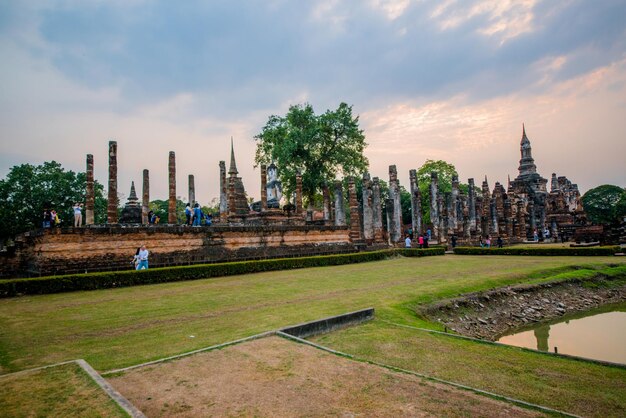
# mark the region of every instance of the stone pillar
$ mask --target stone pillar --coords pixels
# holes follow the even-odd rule
[[[296,208],[295,210],[296,214],[302,214],[303,209],[302,190],[302,176],[299,170],[298,170],[296,174],[296,191],[295,204]]]
[[[95,191],[94,188],[94,179],[93,154],[87,154],[86,161],[86,189],[85,212],[85,225],[90,225],[94,224]]]
[[[195,203],[196,203],[195,194],[195,182],[194,175],[190,174],[188,177],[188,201],[191,207],[193,208]]]
[[[506,199],[504,202],[504,211],[505,225],[506,237],[510,240],[513,236],[513,226],[512,209],[512,205],[510,199]]]
[[[228,214],[227,186],[225,161],[219,161],[220,173],[220,202],[219,206],[220,214],[220,220],[225,221]]]
[[[462,219],[463,235],[465,239],[469,242],[471,238],[470,223],[469,212],[469,208],[468,197],[462,193],[461,197],[462,209]]]
[[[385,200],[386,217],[388,234],[389,245],[394,245],[391,235],[391,232],[395,229],[394,222],[394,199],[390,198]]]
[[[335,226],[345,226],[346,224],[344,205],[343,192],[342,183],[339,181],[335,181],[335,185],[334,189],[335,193]]]
[[[430,219],[433,227],[432,236],[435,240],[439,241],[440,237],[439,222],[438,193],[438,176],[436,172],[431,172],[430,197]]]
[[[325,222],[329,222],[331,219],[331,207],[330,192],[328,187],[325,183],[322,189],[323,199],[323,218]]]
[[[453,204],[452,193],[450,192],[444,192],[443,207],[444,211],[443,216],[445,219],[444,223],[445,233],[442,235],[445,237],[449,235],[454,235],[455,233],[456,216],[450,215],[455,212],[455,205]]]
[[[437,192],[437,208],[439,223],[439,225],[436,231],[437,233],[437,240],[439,243],[446,242],[446,226],[447,222],[446,215],[445,211],[444,198],[441,193]]]
[[[265,164],[262,164],[260,168],[261,168],[261,211],[266,211],[267,209],[267,168]]]
[[[362,240],[361,231],[361,224],[360,220],[359,207],[354,179],[350,176],[348,184],[349,203],[350,211],[350,231],[349,235],[352,242],[357,242]]]
[[[378,177],[374,177],[372,185],[372,213],[373,235],[374,242],[378,243],[383,242],[383,236],[382,213],[381,199],[380,190],[380,182]]]
[[[453,175],[452,178],[451,203],[449,207],[448,216],[449,221],[448,226],[451,231],[452,229],[452,234],[456,233],[458,225],[458,212],[459,190],[459,186],[458,175]]]
[[[117,141],[109,141],[109,188],[108,193],[107,216],[107,224],[118,224],[118,207],[117,184]]]
[[[363,239],[365,239],[368,244],[372,243],[374,238],[373,233],[373,219],[372,196],[372,191],[370,175],[369,173],[364,173],[363,176],[362,188],[363,210],[362,229],[363,227]]]
[[[485,175],[485,179],[482,184],[482,207],[481,226],[482,230],[485,235],[491,234],[490,228],[491,222],[491,193],[488,184],[487,178]]]
[[[490,201],[490,210],[491,224],[491,228],[490,235],[493,237],[499,235],[498,216],[496,204],[496,201],[493,197]]]
[[[142,202],[142,224],[149,224],[148,214],[149,210],[149,170],[144,168],[143,173],[143,179]]]
[[[476,231],[476,205],[475,186],[474,179],[469,177],[468,182],[468,197],[469,217],[470,231]]]
[[[402,222],[401,211],[400,196],[399,183],[397,177],[397,170],[395,165],[389,165],[389,197],[393,202],[392,208],[393,210],[393,215],[389,223],[389,235],[392,245],[402,240]]]
[[[169,151],[169,162],[168,166],[169,180],[169,189],[168,212],[168,224],[177,224],[176,205],[176,176],[175,155],[175,151]]]
[[[526,229],[525,222],[524,207],[524,203],[521,199],[517,201],[517,238],[521,240],[526,240]]]
[[[531,199],[528,203],[529,226],[529,231],[527,235],[531,235],[530,236],[534,235],[534,231],[537,227],[536,222],[535,204],[533,200]]]
[[[421,233],[421,198],[417,180],[416,169],[409,170],[410,178],[411,208],[412,210],[412,221],[413,239],[417,239]]]

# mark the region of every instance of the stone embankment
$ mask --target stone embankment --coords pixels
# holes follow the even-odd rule
[[[535,322],[547,321],[567,314],[589,310],[606,304],[626,301],[626,284],[616,285],[601,279],[590,282],[573,281],[532,285],[511,286],[484,292],[474,293],[426,307],[420,313],[443,324],[449,329],[462,335],[495,341],[503,334]]]

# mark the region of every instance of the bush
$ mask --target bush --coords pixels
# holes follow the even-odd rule
[[[0,281],[0,297],[7,297],[30,294],[44,294],[110,288],[208,278],[268,271],[339,265],[381,260],[397,254],[409,257],[418,257],[444,254],[443,249],[390,249],[377,251],[295,258],[260,260],[185,266],[157,268],[139,271],[132,270],[42,277],[38,278],[14,279]]]
[[[492,248],[470,247],[456,247],[453,253],[463,255],[520,255],[543,256],[610,256],[620,251],[619,246],[606,246],[608,247],[568,248],[552,248],[548,247],[544,248],[537,247],[525,248],[508,247],[506,248]]]
[[[445,247],[435,247],[433,246],[426,249],[406,248],[397,249],[396,252],[400,255],[406,257],[419,257],[435,255],[445,255]]]

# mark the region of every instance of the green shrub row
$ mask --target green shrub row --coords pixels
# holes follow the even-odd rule
[[[435,255],[445,255],[446,248],[442,246],[437,247],[433,246],[425,249],[411,248],[399,248],[395,250],[397,254],[406,257],[419,257]]]
[[[391,249],[377,251],[295,258],[273,259],[184,266],[157,268],[139,271],[130,270],[110,272],[103,272],[21,279],[13,279],[0,281],[0,297],[8,297],[21,295],[44,294],[110,288],[208,278],[268,271],[339,265],[381,260],[397,254],[408,257],[438,255],[444,255],[443,249]]]
[[[589,247],[573,248],[529,247],[522,248],[514,247],[497,248],[465,247],[457,247],[453,250],[455,254],[470,255],[523,255],[546,256],[610,256],[620,251],[620,246],[607,246],[605,247]]]

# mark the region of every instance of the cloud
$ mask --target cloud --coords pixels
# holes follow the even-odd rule
[[[398,160],[399,167],[416,168],[427,158],[445,158],[477,178],[483,172],[501,179],[502,173],[516,168],[519,130],[523,120],[539,142],[549,138],[545,151],[561,150],[563,165],[554,167],[568,176],[567,163],[590,175],[587,183],[601,182],[600,173],[615,182],[623,180],[623,170],[611,162],[616,149],[622,151],[624,74],[626,8],[621,0],[582,1],[429,1],[390,0],[301,2],[281,0],[248,2],[244,5],[232,2],[64,1],[3,2],[0,6],[0,90],[1,172],[7,172],[9,165],[55,158],[71,168],[83,170],[85,153],[95,153],[98,179],[106,184],[106,141],[117,138],[120,148],[120,191],[145,168],[152,169],[155,195],[166,195],[167,151],[176,150],[183,184],[187,172],[195,172],[200,195],[217,196],[217,161],[228,158],[229,137],[234,136],[244,182],[251,195],[258,196],[258,173],[252,169],[255,136],[271,114],[285,114],[289,105],[309,101],[320,113],[343,102],[353,104],[368,137],[368,156],[377,175],[384,177],[386,166]],[[588,169],[580,151],[586,137],[601,138],[594,152],[608,152],[602,173]]]

